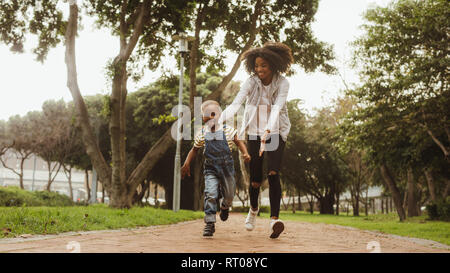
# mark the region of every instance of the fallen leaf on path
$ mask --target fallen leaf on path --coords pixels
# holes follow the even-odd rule
[[[18,237],[24,238],[27,238],[32,237],[32,234],[23,234]]]

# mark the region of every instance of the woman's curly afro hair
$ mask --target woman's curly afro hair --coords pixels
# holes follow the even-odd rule
[[[245,63],[245,68],[249,74],[255,73],[255,61],[257,57],[261,57],[269,63],[271,71],[275,74],[284,73],[288,72],[293,60],[291,49],[286,45],[282,43],[278,42],[266,42],[263,47],[255,48],[250,49],[243,53],[241,58]]]

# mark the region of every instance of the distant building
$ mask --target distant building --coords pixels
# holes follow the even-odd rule
[[[48,182],[49,173],[47,163],[41,158],[32,154],[24,163],[24,177],[23,181],[24,187],[27,190],[41,191],[46,189]],[[86,175],[84,170],[72,169],[72,184],[74,201],[81,201],[87,199],[86,184]],[[70,196],[69,189],[68,179],[61,167],[53,182],[50,187],[51,191],[56,192]],[[9,169],[0,164],[0,186],[20,186],[19,176]],[[20,173],[20,161],[13,152],[9,151],[3,156],[6,166],[13,168],[16,172]],[[92,180],[92,172],[88,171],[89,183],[91,186]],[[56,163],[52,163],[50,168],[53,168]],[[55,174],[56,170],[52,174],[52,178]],[[101,184],[99,184],[99,188],[101,191]]]

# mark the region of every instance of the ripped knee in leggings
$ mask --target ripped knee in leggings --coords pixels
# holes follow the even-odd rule
[[[268,175],[271,176],[277,175],[277,172],[273,170],[269,172]]]
[[[261,185],[261,183],[259,182],[251,182],[251,186],[256,189],[257,187],[258,189]]]

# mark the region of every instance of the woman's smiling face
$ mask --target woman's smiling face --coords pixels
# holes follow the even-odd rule
[[[270,68],[270,66],[268,62],[264,59],[260,57],[256,57],[255,62],[255,72],[264,84],[267,85],[272,81],[272,76],[273,74]]]

